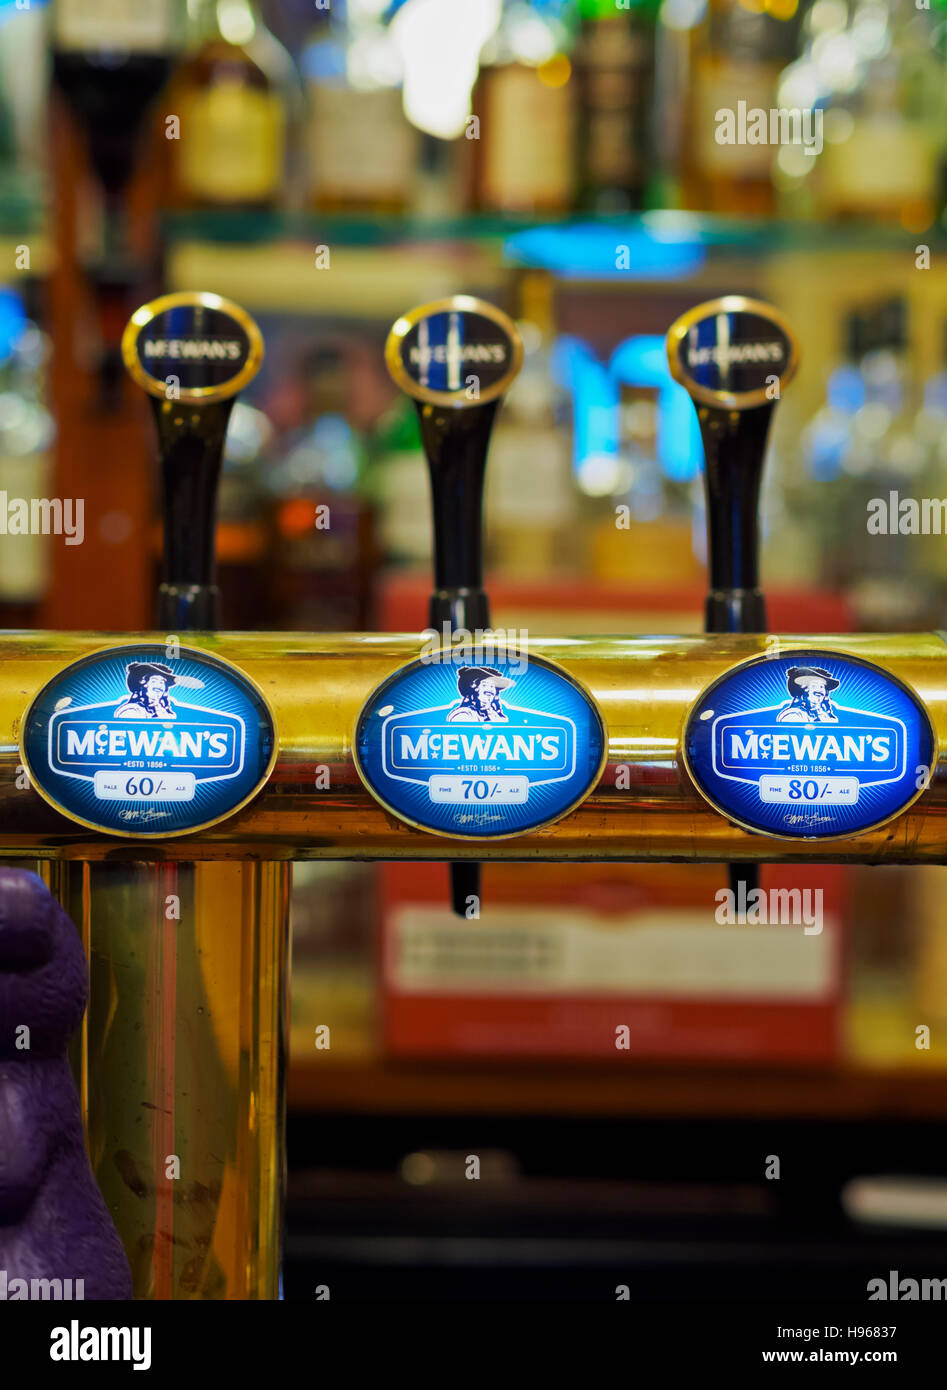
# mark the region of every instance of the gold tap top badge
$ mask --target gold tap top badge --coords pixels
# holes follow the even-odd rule
[[[262,335],[253,318],[238,305],[218,295],[204,292],[179,292],[160,297],[137,309],[124,330],[121,347],[124,364],[134,381],[155,398],[209,405],[233,397],[256,376],[262,362],[264,351]]]
[[[388,370],[396,384],[414,399],[423,403],[462,409],[492,401],[505,393],[523,365],[523,343],[513,320],[501,310],[480,299],[462,294],[425,304],[401,316],[392,327],[386,343],[385,357]]]
[[[766,302],[731,294],[699,305],[679,317],[667,332],[666,347],[670,372],[699,405],[740,411],[762,406],[775,400],[797,371],[799,355],[796,337],[782,313]]]

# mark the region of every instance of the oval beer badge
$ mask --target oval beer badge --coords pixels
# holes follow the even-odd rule
[[[248,313],[236,304],[215,294],[200,292],[179,292],[163,296],[139,308],[131,317],[122,336],[123,363],[133,380],[156,398],[206,404],[232,397],[251,381],[259,369],[264,354],[261,331]]]
[[[373,693],[359,716],[354,742],[356,766],[367,788],[384,807],[411,826],[441,835],[469,839],[506,838],[550,824],[576,807],[597,783],[605,765],[607,742],[603,721],[593,700],[572,677],[541,658],[470,646],[444,649],[398,670]]]
[[[699,404],[734,410],[748,409],[772,402],[778,394],[773,388],[777,382],[779,391],[790,381],[798,366],[797,342],[786,318],[768,303],[733,294],[698,305],[677,319],[667,333],[666,346],[671,374]]]
[[[169,659],[165,643],[144,643],[99,651],[65,668],[37,694],[23,721],[20,753],[33,785],[59,812],[92,829],[129,837],[170,837],[206,828],[231,815],[253,797],[266,782],[275,763],[277,747],[273,717],[262,694],[243,673],[220,658],[198,650],[181,648]]]
[[[385,348],[386,365],[395,383],[415,400],[430,404],[462,407],[491,401],[504,393],[518,373],[523,361],[523,343],[512,319],[490,303],[470,296],[458,295],[421,306],[400,317],[392,327]]]
[[[927,711],[913,691],[885,671],[861,659],[824,650],[799,650],[778,657],[760,656],[729,671],[704,692],[690,711],[684,734],[684,762],[697,787],[715,809],[742,828],[785,838],[816,838],[854,835],[877,827],[904,811],[920,794],[936,756],[935,738]]]

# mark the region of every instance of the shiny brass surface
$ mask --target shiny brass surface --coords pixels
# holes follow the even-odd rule
[[[557,663],[579,680],[597,701],[608,733],[608,760],[599,784],[582,805],[553,826],[514,839],[472,843],[431,835],[403,824],[374,801],[356,773],[351,745],[360,709],[376,687],[398,667],[421,656],[423,641],[419,635],[188,634],[188,644],[217,653],[239,666],[263,690],[276,716],[281,745],[272,778],[256,799],[229,819],[206,831],[160,843],[125,841],[89,832],[53,811],[32,788],[17,788],[19,719],[41,686],[70,662],[96,650],[141,639],[77,634],[7,634],[0,637],[0,850],[7,857],[123,862],[224,859],[279,860],[319,858],[448,860],[452,859],[564,860],[936,863],[947,860],[947,641],[942,633],[805,635],[777,639],[763,635],[548,639],[530,642],[530,651]],[[709,806],[689,779],[681,756],[681,739],[689,708],[706,686],[743,659],[777,650],[782,653],[804,648],[853,655],[876,664],[907,684],[927,706],[937,739],[938,759],[931,783],[909,809],[877,829],[845,840],[791,841],[740,830]]]
[[[89,959],[91,992],[74,1060],[93,1169],[129,1258],[136,1299],[276,1299],[278,1295],[283,1187],[284,1059],[288,1019],[287,994],[288,910],[291,866],[287,863],[116,863],[46,862],[39,870],[80,929]]]

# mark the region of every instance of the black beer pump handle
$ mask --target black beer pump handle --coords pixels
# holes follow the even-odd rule
[[[698,411],[705,460],[704,481],[706,504],[709,588],[705,603],[705,631],[709,633],[766,632],[766,606],[759,579],[759,503],[766,441],[772,414],[772,403],[741,412],[702,407]],[[761,883],[758,864],[728,864],[728,884],[736,900],[746,902]]]
[[[256,322],[240,306],[215,294],[178,291],[143,305],[131,317],[122,335],[121,354],[126,370],[150,397],[156,428],[160,466],[163,530],[163,571],[156,612],[158,626],[169,631],[212,631],[219,626],[219,593],[215,580],[215,535],[217,496],[229,421],[238,392],[254,378],[263,360],[263,340]]]
[[[158,593],[157,621],[160,628],[175,631],[214,630],[219,624],[219,591],[215,581],[215,535],[217,494],[228,424],[234,403],[233,398],[203,406],[151,399],[159,446],[164,537],[162,581]]]
[[[482,586],[482,501],[488,442],[499,401],[457,412],[416,401],[423,444],[430,474],[433,516],[435,588],[429,601],[429,625],[440,635],[446,625],[450,632],[484,630],[490,625],[489,600]],[[458,860],[450,865],[451,907],[456,916],[466,918],[471,903],[479,904],[482,897],[480,863]]]
[[[454,410],[416,401],[422,441],[430,473],[434,544],[434,587],[429,606],[429,624],[440,632],[446,622],[451,631],[484,629],[489,626],[489,600],[483,587],[482,534],[482,503],[488,444],[499,401],[495,400],[463,410]]]
[[[760,498],[766,447],[774,406],[799,364],[795,336],[781,313],[768,304],[740,296],[728,296],[699,305],[681,316],[667,333],[667,354],[671,374],[689,393],[696,408],[705,457],[704,480],[706,507],[709,584],[705,607],[705,630],[709,633],[761,633],[767,630],[766,604],[760,585]],[[748,894],[760,884],[757,864],[729,865],[730,886],[735,895]]]
[[[773,408],[772,403],[741,412],[701,407],[698,413],[705,458],[704,480],[706,503],[709,582],[705,611],[705,631],[714,633],[766,631],[766,604],[760,587],[759,560],[760,549],[759,504],[766,444]]]
[[[483,586],[482,531],[483,489],[489,439],[500,400],[522,365],[523,343],[513,322],[503,312],[479,299],[458,295],[416,308],[395,322],[386,344],[386,362],[394,382],[415,401],[431,484],[434,543],[434,587],[429,604],[429,625],[440,636],[463,630],[472,635],[490,626],[489,602]],[[468,917],[472,899],[480,905],[480,865],[463,860],[450,865],[452,909],[459,916]]]

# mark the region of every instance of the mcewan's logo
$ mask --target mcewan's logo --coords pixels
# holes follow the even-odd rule
[[[685,737],[686,764],[694,780],[716,809],[747,829],[805,838],[858,833],[882,824],[909,806],[927,786],[935,756],[933,731],[924,706],[906,686],[882,669],[864,660],[823,651],[799,651],[790,656],[756,658],[727,673],[708,688],[690,712]]]
[[[411,364],[418,367],[425,367],[431,364],[472,363],[502,364],[507,361],[508,347],[505,343],[469,342],[448,342],[435,344],[414,344],[409,348],[408,357]]]
[[[718,716],[713,723],[714,769],[719,776],[754,780],[775,769],[807,773],[855,772],[861,785],[896,780],[906,772],[907,730],[902,720],[859,709],[835,706],[834,693],[843,683],[823,667],[793,665],[786,672],[787,699],[776,706]]]
[[[246,737],[245,721],[233,714],[180,703],[174,688],[203,689],[201,679],[176,674],[166,663],[141,661],[128,664],[125,673],[126,690],[107,703],[70,707],[68,696],[59,703],[65,706],[51,715],[48,730],[48,763],[50,770],[61,775],[94,781],[99,771],[117,769],[155,773],[176,768],[193,775],[194,782],[238,776],[243,765]]]
[[[123,835],[150,836],[181,834],[212,825],[242,807],[265,784],[276,758],[275,726],[264,696],[236,666],[200,650],[180,648],[176,638],[164,644],[146,643],[94,652],[64,668],[38,692],[23,721],[20,750],[33,787],[61,812],[91,829]]]
[[[457,673],[457,698],[451,705],[410,711],[386,718],[382,727],[385,774],[400,780],[428,781],[444,770],[465,771],[479,776],[494,773],[520,773],[522,786],[569,779],[576,767],[576,727],[574,721],[503,703],[505,696],[516,684],[494,667],[464,666]],[[502,730],[462,726],[506,725]]]
[[[192,361],[208,361],[233,362],[241,360],[246,351],[246,343],[236,338],[181,337],[145,338],[142,345],[142,353],[145,359],[178,359]]]
[[[531,767],[540,762],[565,767],[567,739],[563,730],[538,730],[525,734],[470,734],[429,726],[419,732],[402,722],[393,721],[389,730],[392,754],[391,765],[411,768],[473,762],[507,767]]]
[[[875,729],[846,732],[843,728],[832,734],[806,734],[772,733],[761,727],[742,729],[723,723],[718,730],[721,766],[751,769],[760,763],[775,764],[805,763],[810,764],[855,765],[862,768],[879,763],[886,771],[895,771],[899,762],[899,751],[903,752],[903,743],[897,739],[897,730]]]
[[[355,738],[356,765],[365,783],[386,808],[421,829],[467,838],[511,836],[552,822],[577,804],[600,776],[605,754],[605,732],[595,704],[564,671],[526,652],[477,647],[473,660],[457,667],[453,648],[445,648],[437,660],[430,654],[396,672],[375,691],[360,715]]]
[[[765,363],[780,364],[786,359],[786,349],[784,344],[777,340],[765,341],[743,342],[729,344],[716,344],[688,347],[686,354],[688,365],[692,367],[704,366],[711,363],[724,368],[735,364],[754,363]]]

